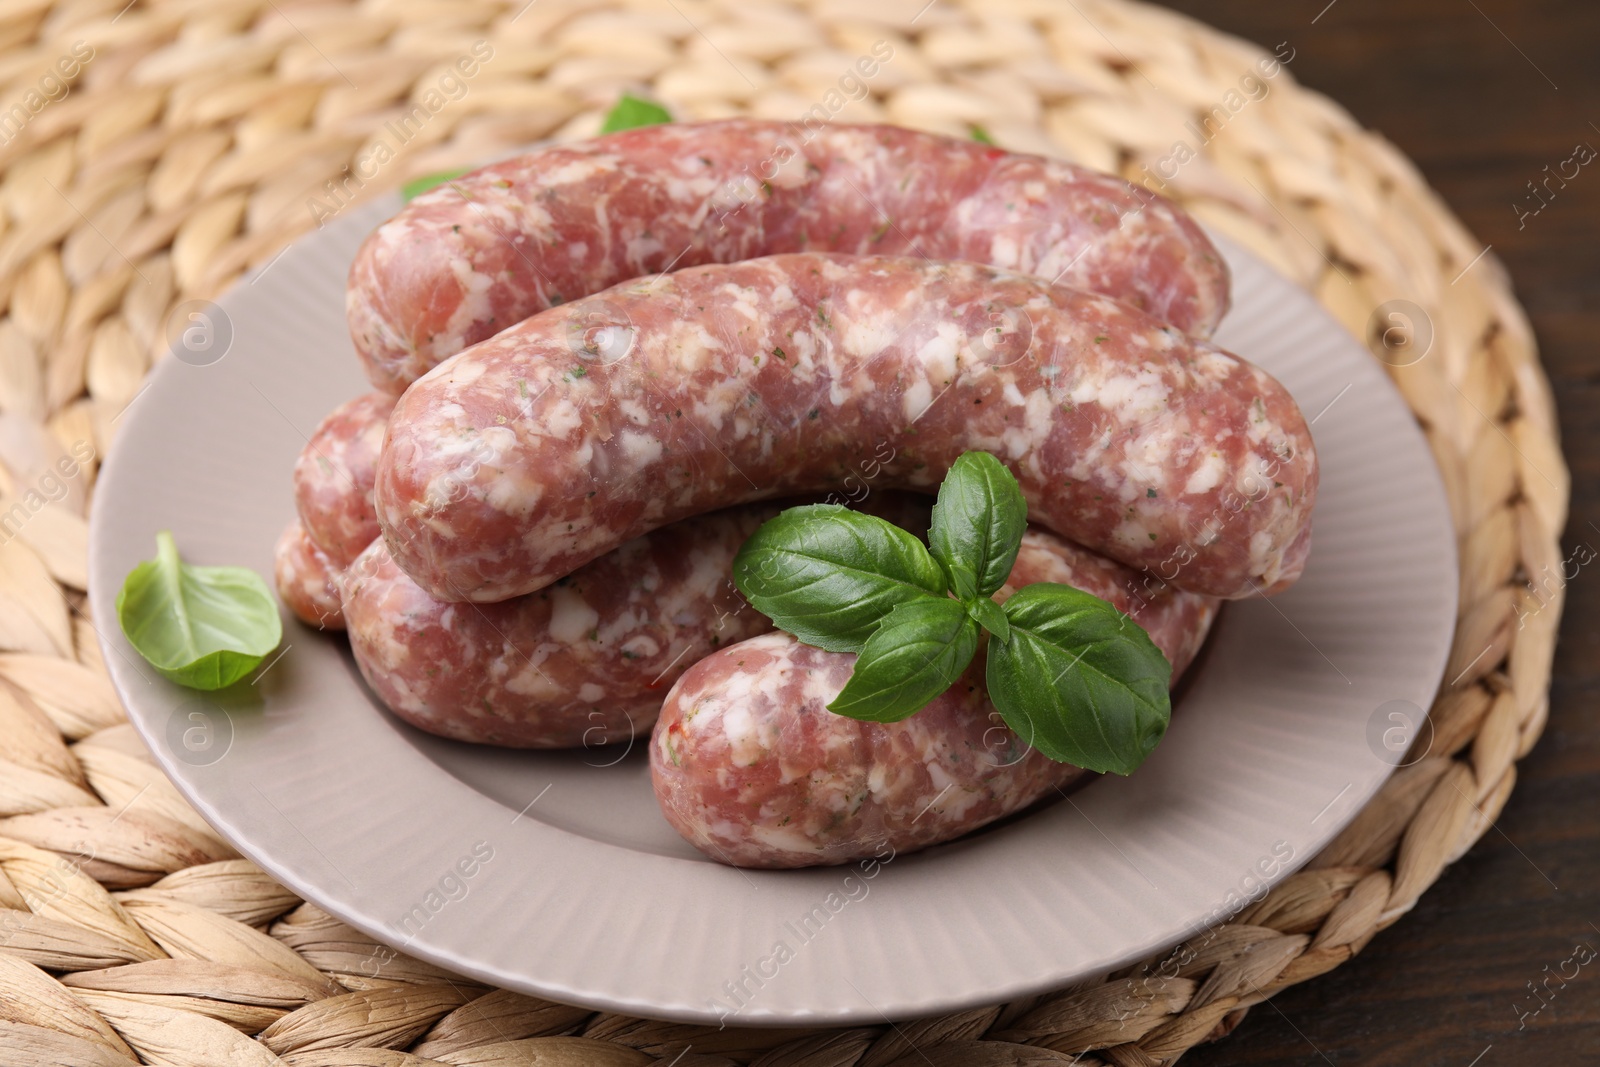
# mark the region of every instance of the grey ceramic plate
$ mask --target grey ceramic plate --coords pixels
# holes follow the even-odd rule
[[[705,861],[674,834],[655,809],[641,739],[631,752],[526,753],[462,746],[418,733],[386,714],[368,694],[341,640],[286,621],[286,652],[254,682],[217,696],[184,691],[157,677],[120,636],[112,603],[123,577],[170,527],[190,562],[243,564],[270,575],[273,541],[293,515],[289,471],[307,436],[333,406],[365,390],[343,321],[345,269],[364,234],[399,206],[393,197],[344,215],[228,294],[195,336],[202,353],[165,361],[126,415],[94,501],[91,555],[94,613],[112,675],[136,726],[184,794],[223,835],[287,886],[372,936],[468,976],[559,1000],[646,1016],[748,1025],[871,1022],[959,1009],[1079,981],[1156,952],[1216,920],[1311,857],[1391,773],[1396,719],[1427,706],[1440,680],[1453,628],[1457,582],[1454,539],[1440,480],[1413,418],[1372,357],[1300,289],[1225,240],[1237,301],[1217,340],[1279,376],[1311,415],[1323,469],[1312,563],[1287,595],[1229,604],[1163,745],[1133,778],[1096,781],[1070,798],[964,840],[872,868],[747,873]]]

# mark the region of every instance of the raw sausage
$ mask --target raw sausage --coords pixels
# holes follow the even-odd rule
[[[324,630],[344,629],[338,584],[341,573],[379,534],[373,503],[376,466],[394,397],[374,392],[340,405],[316,428],[296,462],[292,478],[298,519],[285,530],[274,549],[274,575],[280,598],[301,621]]]
[[[285,529],[274,549],[274,577],[280,599],[303,623],[325,630],[345,629],[339,589],[340,570],[309,536],[303,523],[296,519]]]
[[[776,503],[740,506],[667,526],[630,542],[541,591],[496,604],[448,603],[430,598],[396,566],[381,539],[368,548],[343,577],[343,606],[355,659],[373,691],[401,718],[423,730],[458,740],[524,748],[588,747],[647,735],[669,687],[694,662],[720,647],[770,630],[771,622],[744,602],[731,580],[732,560],[744,541],[784,506]],[[920,534],[927,530],[931,499],[910,494],[882,493],[861,501],[861,508]]]
[[[352,337],[375,386],[396,393],[439,361],[541,310],[588,295],[631,278],[677,268],[786,252],[829,251],[969,260],[1056,280],[1123,299],[1197,337],[1208,337],[1229,305],[1229,275],[1223,260],[1197,225],[1174,203],[1116,177],[1057,160],[1010,153],[983,144],[887,126],[838,124],[798,139],[789,123],[742,119],[635,129],[580,143],[551,146],[479,170],[421,195],[366,240],[350,270],[346,310]]]
[[[437,367],[405,392],[394,410],[378,470],[377,515],[397,564],[439,599],[491,602],[539,589],[639,534],[684,517],[754,499],[830,489],[860,471],[886,486],[932,491],[959,454],[977,448],[995,453],[1018,477],[1035,522],[1189,592],[1232,598],[1281,589],[1298,577],[1307,554],[1317,469],[1308,425],[1286,389],[1259,368],[1109,298],[967,263],[803,253],[694,268],[636,281],[534,316]]]
[[[458,740],[518,747],[585,747],[646,734],[669,686],[696,660],[721,645],[767,631],[771,624],[747,605],[730,581],[732,558],[745,539],[782,504],[749,505],[689,520],[638,539],[544,591],[486,608],[435,601],[396,568],[376,534],[371,509],[372,468],[392,400],[376,393],[344,405],[325,420],[304,453],[296,500],[307,520],[291,523],[276,548],[275,574],[281,600],[303,621],[322,630],[345,629],[348,609],[351,645],[358,665],[381,700],[412,725]],[[928,527],[931,499],[906,493],[868,493],[865,486],[851,494],[857,506],[921,534]],[[307,532],[308,524],[352,541],[365,535],[370,547],[346,570],[330,558]]]
[[[672,682],[697,659],[719,646],[770,630],[770,622],[747,605],[730,582],[732,556],[777,507],[745,506],[669,526],[632,541],[539,592],[493,604],[445,603],[430,597],[396,566],[382,540],[375,541],[345,574],[344,610],[353,652],[364,677],[385,705],[413,726],[457,740],[524,748],[586,747],[646,735]]]
[[[379,535],[373,504],[375,470],[394,397],[372,392],[339,406],[317,427],[294,465],[293,481],[297,511],[310,538],[338,568],[344,568]]]
[[[492,602],[537,589],[634,536],[676,519],[746,500],[828,488],[869,462],[885,485],[930,490],[962,451],[979,448],[997,454],[1017,474],[1035,521],[1124,563],[1154,570],[1176,587],[1230,599],[1283,588],[1299,575],[1308,549],[1316,466],[1309,429],[1289,393],[1264,371],[1107,298],[969,264],[805,253],[694,268],[631,283],[537,315],[441,365],[406,392],[395,409],[378,471],[378,518],[398,564],[440,599]]]
[[[668,823],[708,857],[737,866],[775,868],[838,864],[878,853],[884,844],[902,853],[957,837],[1053,794],[1085,771],[1041,756],[1002,723],[987,697],[978,661],[956,685],[912,716],[897,723],[862,722],[834,714],[825,707],[842,689],[854,666],[855,655],[822,651],[778,631],[722,649],[692,666],[669,692],[651,741],[650,756],[655,793]],[[1174,667],[1174,680],[1188,666],[1204,640],[1216,610],[1216,601],[1168,589],[1141,603],[1128,593],[1135,574],[1046,532],[1029,531],[1001,599],[1033,581],[1066,581],[1137,615]]]

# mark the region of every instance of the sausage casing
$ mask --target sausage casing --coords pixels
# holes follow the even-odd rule
[[[584,142],[549,146],[475,171],[420,196],[367,239],[351,267],[346,311],[353,340],[375,386],[396,393],[437,363],[536,312],[595,293],[630,278],[683,267],[799,251],[908,255],[979,262],[1101,292],[1138,306],[1192,336],[1208,337],[1229,305],[1227,266],[1200,228],[1176,204],[1116,177],[1055,159],[1006,152],[984,144],[888,126],[836,124],[797,138],[790,123],[737,119],[639,128]]]
[[[978,660],[950,689],[910,717],[895,723],[862,722],[832,713],[825,707],[842,690],[854,667],[854,654],[825,652],[776,631],[720,650],[692,666],[669,692],[651,740],[650,759],[656,797],[668,822],[708,857],[738,866],[772,868],[838,864],[877,854],[884,845],[902,853],[946,841],[1029,806],[1087,772],[1044,757],[1004,725],[988,700]],[[1044,531],[1029,531],[1001,598],[1034,581],[1066,581],[1135,614],[1180,675],[1197,653],[1216,613],[1216,601],[1169,589],[1141,602],[1128,593],[1133,573]]]
[[[396,562],[440,599],[492,602],[536,590],[648,530],[691,515],[755,499],[828,490],[862,476],[881,486],[931,491],[963,451],[988,450],[1019,479],[1033,522],[1193,593],[1232,598],[1280,589],[1298,577],[1308,551],[1317,469],[1309,428],[1289,392],[1263,370],[1112,299],[970,264],[804,253],[694,268],[633,282],[535,316],[443,363],[407,390],[394,409],[378,470],[377,515]]]

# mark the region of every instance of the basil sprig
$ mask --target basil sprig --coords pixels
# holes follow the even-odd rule
[[[218,690],[236,683],[257,667],[282,641],[282,626],[277,606],[264,581],[254,571],[239,567],[190,565],[182,562],[170,531],[157,534],[157,557],[137,565],[127,576],[115,604],[121,628],[134,648],[161,674],[179,685],[202,690]]]
[[[876,517],[849,510],[841,505],[818,504],[791,508],[764,524],[745,542],[733,563],[734,581],[746,598],[778,626],[808,644],[834,652],[862,652],[866,641],[896,606],[920,599],[943,598],[947,588],[945,575],[917,537]]]
[[[659,105],[624,93],[603,120],[600,132],[604,134],[645,126],[672,123],[671,114]],[[469,173],[474,168],[466,167],[423,176],[401,185],[402,199],[407,202],[439,185]]]
[[[403,200],[407,202],[438,186],[463,176],[474,168],[462,167],[417,178],[403,184],[400,190]]]
[[[1141,626],[1107,602],[1068,585],[1032,583],[1001,604],[992,598],[1008,579],[1026,529],[1026,504],[1014,476],[988,452],[969,452],[957,459],[940,488],[927,544],[882,519],[828,504],[789,508],[763,526],[747,541],[734,561],[734,582],[751,604],[801,641],[830,651],[858,653],[852,675],[828,709],[861,720],[892,722],[911,716],[954,684],[970,666],[987,634],[985,678],[990,699],[1006,724],[1030,745],[1051,759],[1097,771],[1130,774],[1163,737],[1170,717],[1170,664]]]
[[[672,119],[670,113],[657,104],[625,93],[603,120],[600,133],[605,134],[645,126],[670,123]]]
[[[840,694],[827,706],[837,714],[873,721],[895,721],[907,717],[944,692],[972,661],[979,644],[980,628],[958,601],[927,595],[897,605],[863,646],[854,670]]]

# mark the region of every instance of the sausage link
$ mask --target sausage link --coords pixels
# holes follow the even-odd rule
[[[308,536],[338,568],[344,568],[379,535],[373,501],[376,467],[388,418],[394,406],[394,397],[372,392],[337,407],[318,427],[297,460],[292,476],[297,510]]]
[[[340,570],[309,536],[303,523],[297,520],[287,527],[276,544],[274,554],[274,577],[280,600],[304,623],[325,630],[340,630],[345,628],[339,588]]]
[[[397,567],[381,540],[373,543],[344,576],[344,609],[352,650],[366,681],[389,708],[414,726],[452,739],[522,748],[585,747],[647,735],[667,689],[683,670],[716,647],[767,631],[771,622],[747,606],[730,581],[732,558],[746,539],[779,509],[775,506],[744,506],[667,527],[633,541],[539,592],[493,604],[448,603],[430,597]]]
[[[374,542],[343,576],[343,608],[355,660],[377,696],[402,719],[429,732],[463,741],[527,748],[587,747],[646,735],[671,684],[697,660],[723,646],[770,630],[771,622],[748,605],[731,582],[732,560],[746,539],[783,507],[782,503],[740,506],[668,526],[636,539],[543,590],[497,604],[443,603],[429,596],[397,567],[382,541]],[[862,500],[860,507],[920,534],[927,529],[931,500],[910,494],[884,493]]]
[[[632,538],[683,517],[754,499],[827,490],[866,470],[881,486],[931,491],[959,455],[974,448],[994,453],[1017,475],[1034,520],[1077,542],[1189,591],[1230,599],[1283,588],[1299,575],[1307,552],[1317,470],[1309,428],[1289,393],[1263,370],[1111,299],[972,264],[804,253],[689,269],[633,282],[533,317],[442,364],[406,391],[395,408],[378,470],[377,515],[396,561],[433,596],[489,603],[536,590]]]
[[[552,146],[486,167],[421,195],[368,238],[351,267],[346,308],[353,340],[375,386],[396,393],[443,359],[541,310],[591,294],[628,279],[670,269],[788,252],[829,251],[969,260],[1048,278],[1125,300],[1197,337],[1209,337],[1229,304],[1227,265],[1197,225],[1176,204],[1116,177],[1057,160],[1005,152],[983,144],[887,126],[837,124],[797,139],[789,123],[739,119],[641,128],[579,143]]]
[[[900,854],[951,840],[1048,797],[1087,772],[1043,757],[1004,725],[988,700],[978,661],[951,689],[908,718],[896,723],[863,722],[834,714],[825,707],[842,689],[854,667],[855,655],[825,652],[778,631],[731,646],[698,661],[669,692],[651,740],[650,759],[655,795],[667,820],[684,838],[712,859],[742,867],[781,868],[839,864],[877,854],[886,844]],[[1215,617],[1216,601],[1170,589],[1141,602],[1128,594],[1135,574],[1041,530],[1029,532],[1002,597],[1033,581],[1066,581],[1133,612],[1174,666],[1173,680],[1193,661]]]

